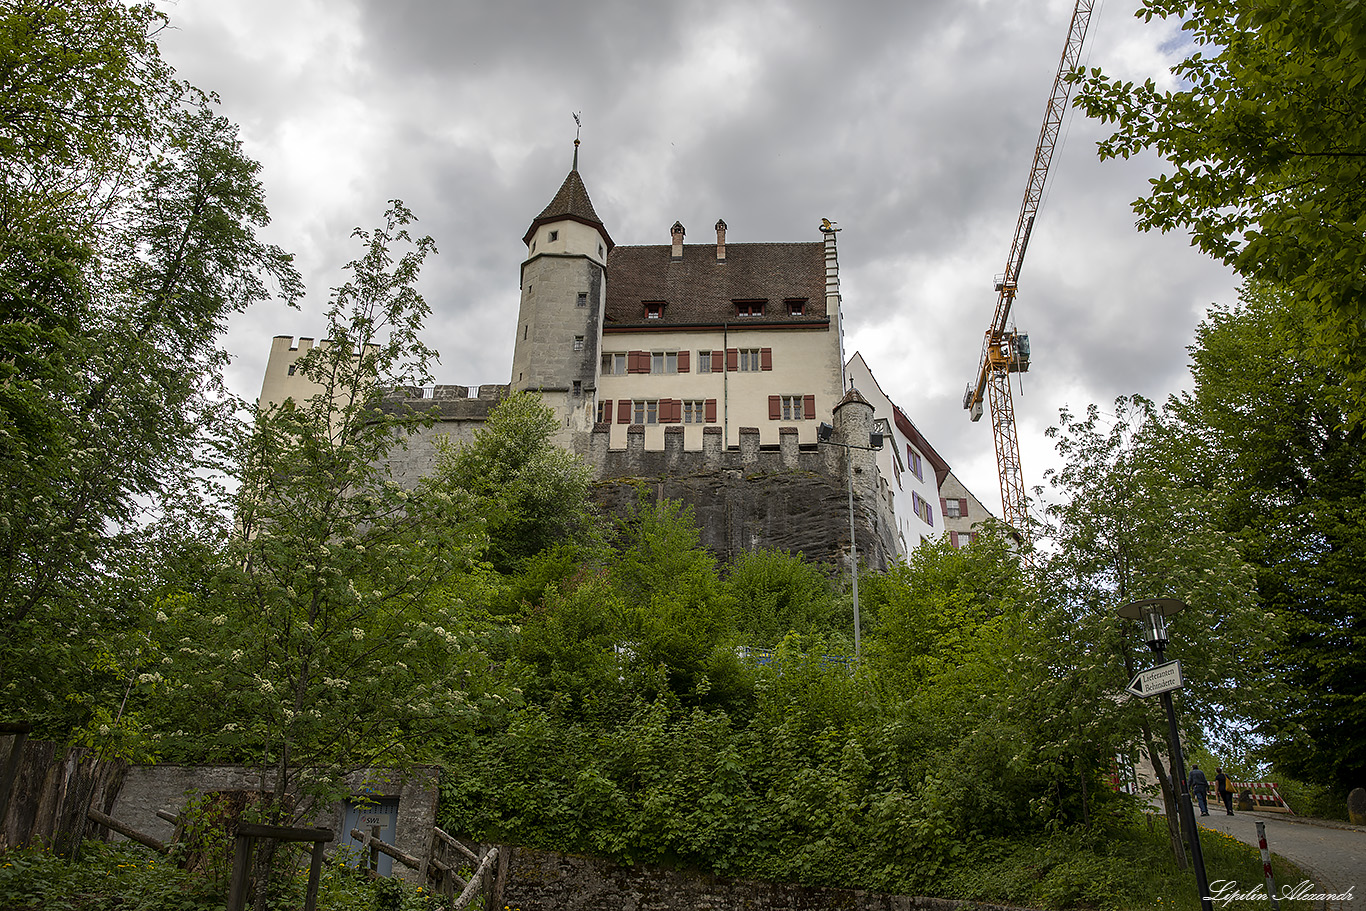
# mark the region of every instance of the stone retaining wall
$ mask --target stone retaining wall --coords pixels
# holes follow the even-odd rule
[[[517,911],[694,911],[968,911],[1020,911],[1003,906],[925,897],[892,895],[858,890],[755,882],[639,865],[623,866],[604,859],[500,845],[500,854],[508,858],[489,906]]]

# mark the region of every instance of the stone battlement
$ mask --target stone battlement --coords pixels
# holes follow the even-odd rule
[[[397,400],[406,401],[429,400],[434,401],[471,398],[471,388],[475,393],[474,398],[493,402],[497,402],[507,397],[509,388],[508,384],[485,384],[473,387],[459,385],[439,384],[431,386],[416,386],[396,387],[385,394],[385,400]]]

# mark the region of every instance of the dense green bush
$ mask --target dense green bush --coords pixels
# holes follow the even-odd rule
[[[78,861],[71,861],[40,849],[23,849],[0,854],[0,906],[9,911],[221,911],[225,904],[227,883],[180,869],[176,864],[140,846],[127,843],[111,844],[87,842]],[[365,872],[345,865],[327,864],[321,876],[317,911],[417,911],[436,907],[428,894],[393,879],[374,880]],[[281,893],[271,906],[272,911],[288,911],[302,907],[307,881],[306,865],[283,880]]]

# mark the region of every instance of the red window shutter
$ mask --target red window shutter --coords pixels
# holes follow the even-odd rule
[[[803,419],[814,419],[816,415],[815,408],[815,395],[807,395],[803,397]]]
[[[672,423],[681,423],[683,418],[683,404],[682,400],[673,400],[672,405]]]
[[[708,423],[716,423],[717,419],[717,399],[707,399],[705,402],[705,421]]]
[[[772,360],[772,348],[760,348],[760,367],[762,371],[770,371],[773,369]]]
[[[959,498],[959,518],[968,518],[968,506],[966,498]]]
[[[634,374],[639,372],[639,352],[630,350],[627,354],[627,374]]]
[[[678,351],[677,358],[677,372],[682,373],[686,373],[690,372],[690,351],[686,350]]]
[[[726,370],[733,372],[738,370],[738,349],[726,349]]]
[[[659,399],[657,409],[657,422],[663,424],[671,422],[671,400],[667,399]]]
[[[601,416],[606,423],[611,423],[612,419],[612,400],[603,400],[602,407],[600,413]]]
[[[769,420],[777,420],[781,419],[782,410],[781,409],[781,397],[776,395],[771,395],[768,400],[769,406]]]
[[[942,497],[940,499],[941,509],[941,513],[947,515],[947,499]]]
[[[724,356],[722,351],[718,350],[711,351],[711,366],[712,372],[723,372],[724,368]]]
[[[954,531],[950,531],[949,533],[952,546],[955,547],[959,547],[959,534]]]
[[[618,403],[618,423],[625,424],[630,424],[632,417],[632,404],[631,400],[620,400]]]

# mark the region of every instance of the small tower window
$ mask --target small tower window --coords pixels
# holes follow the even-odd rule
[[[605,251],[601,243],[598,247],[598,253],[600,258],[604,257]]]
[[[585,292],[579,292],[577,295],[576,306],[580,308],[586,308],[588,304],[588,294]]]
[[[549,233],[548,240],[553,242],[558,240],[558,230],[551,230]]]
[[[573,383],[573,395],[577,397],[582,394],[582,381],[576,380]]]
[[[573,347],[573,351],[582,351],[584,347],[584,336],[574,336]]]

